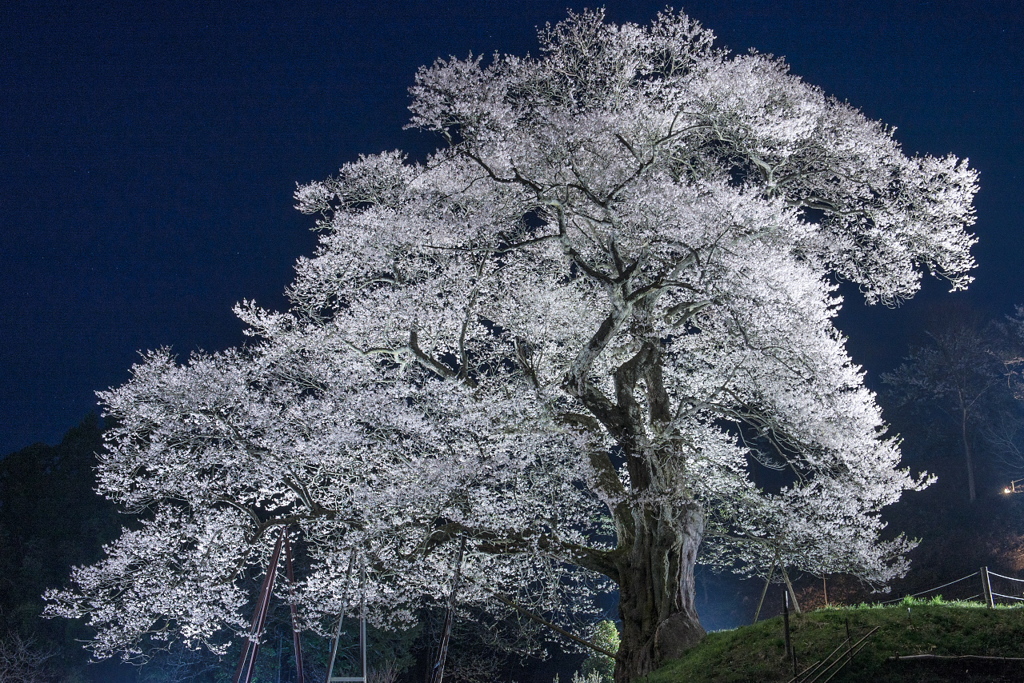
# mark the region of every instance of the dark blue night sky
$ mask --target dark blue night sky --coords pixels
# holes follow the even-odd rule
[[[0,454],[40,441],[54,442],[96,405],[93,391],[124,382],[138,350],[170,345],[183,356],[195,349],[214,350],[242,342],[241,327],[229,309],[242,298],[281,308],[295,257],[312,252],[311,220],[292,210],[294,184],[324,177],[359,154],[401,148],[422,159],[436,140],[402,128],[415,68],[448,54],[536,51],[534,28],[589,3],[550,1],[264,3],[60,2],[5,3],[0,12],[0,392]],[[898,129],[897,137],[909,152],[965,155],[979,171],[977,282],[964,299],[987,315],[1007,313],[1024,300],[1021,228],[1024,223],[1024,6],[1017,0],[846,2],[779,0],[694,0],[685,9],[717,33],[723,46],[785,55],[795,73]],[[922,299],[896,311],[868,309],[851,297],[841,320],[854,355],[875,377],[901,356],[927,302],[943,295],[940,283],[931,283]],[[647,23],[664,6],[662,2],[610,2],[609,19]]]

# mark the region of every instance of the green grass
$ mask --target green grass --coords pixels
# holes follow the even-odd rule
[[[912,681],[1024,681],[1024,662],[1004,664],[919,662],[905,663],[887,661],[889,657],[919,654],[955,656],[972,655],[1024,658],[1024,609],[1002,608],[989,609],[978,603],[943,602],[941,598],[927,602],[909,599],[892,606],[863,605],[856,607],[825,609],[802,615],[791,615],[791,633],[800,671],[825,657],[845,640],[848,621],[854,643],[874,627],[879,627],[859,653],[832,681],[882,683]],[[788,681],[793,677],[792,663],[785,658],[783,619],[779,617],[750,626],[710,634],[700,646],[651,675],[648,683],[761,682]]]

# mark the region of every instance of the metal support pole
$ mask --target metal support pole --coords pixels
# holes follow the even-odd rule
[[[258,596],[251,626],[251,630],[234,676],[234,683],[250,683],[254,673],[255,663],[259,649],[259,639],[264,627],[269,608],[269,604],[279,562],[284,538],[284,529],[282,529],[271,556],[268,568]]]
[[[361,594],[360,617],[360,651],[362,670],[362,678],[364,683],[367,679],[368,675],[367,662],[367,647],[366,624],[366,596],[365,592],[366,566],[365,555],[363,559],[361,573]]]
[[[450,636],[453,623],[456,598],[456,593],[461,582],[461,571],[466,543],[465,538],[462,538],[456,560],[452,585],[448,601],[448,607],[443,627],[439,646],[437,659],[431,673],[430,683],[443,683],[443,673],[450,640]]]
[[[333,672],[339,647],[344,614],[342,613],[339,617],[337,626],[332,644],[327,675],[325,683],[329,683],[333,678]]]
[[[278,657],[277,669],[276,678],[276,683],[281,683],[281,678],[283,654],[283,637],[279,630]]]
[[[284,544],[286,563],[286,576],[289,586],[290,607],[293,641],[293,649],[296,662],[297,683],[305,683],[301,646],[300,634],[298,629],[297,608],[294,599],[294,583],[295,583],[290,539],[286,535]]]
[[[345,609],[347,605],[345,601],[343,600],[336,630],[334,635],[327,674],[326,683],[330,683],[333,677],[333,672],[339,647]],[[346,586],[350,580],[354,564],[356,551],[353,549],[350,556],[350,560],[346,574]]]
[[[366,629],[365,572],[365,558],[363,558],[360,574],[360,615],[359,636],[360,658],[362,667],[361,676],[334,676],[334,670],[342,632],[342,626],[346,604],[343,600],[342,607],[331,651],[330,662],[327,672],[326,683],[366,683],[367,678]],[[353,548],[346,576],[346,584],[351,576],[354,567],[356,552]]]

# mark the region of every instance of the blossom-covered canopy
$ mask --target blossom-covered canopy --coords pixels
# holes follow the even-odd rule
[[[596,11],[542,30],[540,56],[440,60],[416,76],[411,126],[440,134],[449,144],[420,165],[395,152],[360,158],[332,178],[298,188],[298,209],[318,217],[322,238],[315,256],[299,260],[288,312],[268,312],[248,303],[237,309],[253,336],[250,346],[177,363],[167,351],[149,354],[126,385],[100,394],[113,423],[100,469],[100,491],[143,515],[141,525],[108,548],[109,559],[74,572],[75,589],[53,594],[53,613],[90,616],[99,654],[133,649],[146,633],[217,645],[219,634],[245,628],[246,569],[265,563],[278,525],[298,529],[308,566],[297,597],[311,626],[340,611],[356,587],[347,569],[354,552],[368,564],[365,594],[379,617],[412,617],[418,605],[445,595],[458,542],[467,539],[463,601],[484,604],[496,592],[563,616],[581,607],[580,593],[608,578],[622,593],[625,659],[639,672],[673,651],[666,631],[680,613],[692,622],[692,566],[703,538],[707,561],[760,573],[776,560],[814,572],[849,572],[880,584],[904,570],[905,540],[880,542],[879,510],[922,482],[897,467],[900,455],[833,322],[840,304],[837,281],[853,281],[869,302],[895,303],[914,294],[925,270],[963,288],[969,279],[974,172],[956,158],[907,157],[884,126],[790,74],[781,60],[758,54],[731,55],[713,47],[713,35],[683,14],[665,13],[649,27],[608,25]],[[789,471],[783,488],[765,491],[750,475],[763,466]],[[629,607],[637,590],[655,595],[647,622]]]

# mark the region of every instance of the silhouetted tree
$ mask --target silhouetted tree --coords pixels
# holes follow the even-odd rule
[[[912,408],[921,418],[930,411],[936,411],[944,416],[957,435],[963,460],[969,501],[973,503],[977,498],[975,441],[983,426],[996,409],[1005,380],[1003,364],[994,351],[993,338],[979,322],[962,316],[953,316],[927,334],[929,342],[924,345],[912,347],[904,362],[896,370],[882,375],[883,382],[890,387],[890,395],[895,404]]]

